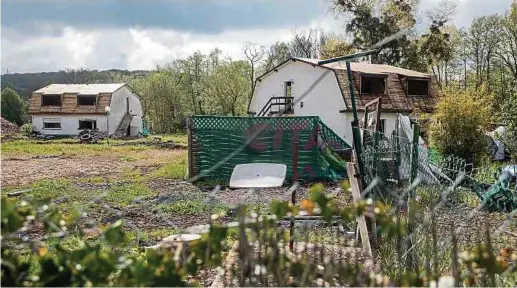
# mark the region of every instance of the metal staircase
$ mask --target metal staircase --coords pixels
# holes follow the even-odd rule
[[[257,116],[261,117],[268,116],[275,114],[283,113],[288,114],[294,114],[293,103],[294,97],[271,97],[257,115]]]
[[[132,120],[136,115],[128,113],[126,113],[121,120],[114,134],[117,137],[123,137],[128,135],[128,128]]]

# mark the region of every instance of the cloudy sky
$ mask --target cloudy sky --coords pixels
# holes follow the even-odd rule
[[[241,50],[244,42],[248,41],[268,46],[277,41],[289,40],[293,32],[309,28],[319,28],[336,32],[343,31],[344,20],[331,12],[331,0],[142,0],[1,0],[1,73],[11,73],[53,71],[69,68],[112,69],[149,69],[197,51],[205,53],[216,47],[220,48],[225,56],[239,59],[243,57]],[[454,23],[460,27],[468,25],[474,17],[494,13],[502,13],[509,7],[511,0],[457,0],[458,10]],[[440,0],[421,0],[421,11],[437,6]]]

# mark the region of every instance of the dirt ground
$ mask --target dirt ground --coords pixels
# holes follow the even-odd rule
[[[109,177],[115,177],[129,170],[137,169],[145,173],[159,166],[167,163],[168,159],[175,159],[186,152],[180,149],[168,150],[170,149],[154,149],[142,151],[133,152],[123,155],[111,155],[107,154],[99,155],[77,156],[39,156],[28,158],[2,159],[1,172],[1,187],[19,186],[32,183],[38,180],[45,179],[68,178],[84,178],[96,176]]]

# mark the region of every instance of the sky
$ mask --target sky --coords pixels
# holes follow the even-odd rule
[[[224,56],[236,59],[243,59],[242,48],[245,42],[268,46],[276,42],[289,40],[295,31],[314,28],[340,33],[344,30],[345,20],[331,10],[333,0],[1,0],[1,73],[17,73],[54,71],[71,68],[104,69],[150,69],[178,58],[183,58],[197,51],[207,53],[216,47],[222,50]],[[458,10],[454,22],[458,27],[468,26],[474,17],[495,13],[503,13],[510,5],[511,0],[456,0]],[[439,6],[440,0],[420,0],[420,12]]]

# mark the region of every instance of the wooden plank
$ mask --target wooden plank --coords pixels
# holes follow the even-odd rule
[[[362,200],[361,192],[359,184],[359,180],[356,176],[356,171],[354,163],[350,162],[347,162],[347,171],[350,181],[353,199],[354,202],[358,202]],[[361,241],[363,248],[368,256],[373,258],[372,250],[371,248],[365,216],[361,215],[357,217],[357,219],[359,232],[361,237]]]

